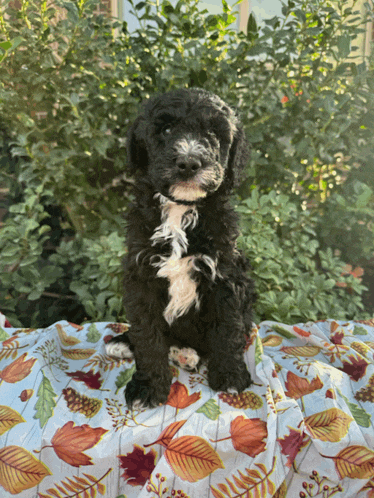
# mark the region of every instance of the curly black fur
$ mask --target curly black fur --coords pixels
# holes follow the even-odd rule
[[[134,191],[135,199],[127,214],[127,237],[128,251],[125,270],[125,308],[131,328],[126,335],[115,338],[116,342],[130,342],[136,363],[136,372],[126,388],[125,397],[130,408],[137,403],[150,407],[165,403],[168,397],[172,379],[168,362],[168,352],[171,345],[192,347],[207,360],[209,386],[216,391],[234,390],[240,392],[250,385],[251,379],[243,359],[245,336],[251,329],[254,294],[252,282],[247,275],[248,263],[235,244],[239,234],[238,217],[230,203],[230,193],[239,180],[247,159],[247,147],[244,132],[234,111],[216,95],[199,89],[180,89],[157,97],[147,102],[131,129],[128,137],[129,169],[136,179]]]

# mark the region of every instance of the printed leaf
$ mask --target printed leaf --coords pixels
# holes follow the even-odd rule
[[[272,327],[273,331],[274,331],[280,335],[288,339],[292,339],[296,336],[295,335],[283,327],[282,327],[278,325],[272,325]]]
[[[344,479],[345,477],[361,479],[369,479],[373,477],[374,471],[374,452],[363,446],[355,445],[346,448],[341,451],[334,457],[326,457],[334,459],[336,470],[339,475],[340,479]]]
[[[0,328],[0,342],[2,342],[9,338],[9,334],[1,327]]]
[[[36,486],[47,476],[52,474],[46,466],[25,449],[17,446],[12,445],[0,449],[0,485],[7,491],[12,494],[18,494],[26,490]]]
[[[177,410],[185,408],[189,406],[199,400],[201,396],[201,392],[192,393],[194,394],[189,395],[186,386],[178,381],[177,381],[172,384],[169,396],[166,404],[176,408]]]
[[[234,448],[238,451],[245,453],[253,458],[260,453],[264,451],[266,445],[267,431],[267,423],[258,418],[246,419],[243,416],[238,416],[230,423],[230,432]]]
[[[300,328],[296,326],[293,326],[293,330],[300,336],[304,337],[308,337],[311,336],[311,333]]]
[[[91,475],[84,473],[85,479],[79,476],[73,476],[73,479],[67,478],[68,482],[62,481],[54,488],[47,489],[47,494],[38,492],[39,498],[62,498],[61,492],[63,493],[65,498],[72,497],[81,498],[96,497],[96,490],[104,497],[106,490],[106,486],[99,482],[112,472],[112,467],[101,477],[97,478]]]
[[[224,468],[222,461],[216,452],[205,439],[195,436],[182,436],[172,440],[165,451],[164,456],[175,474],[183,480],[190,482],[195,482],[206,477],[219,468]]]
[[[352,333],[354,334],[352,335],[368,335],[368,333],[366,329],[364,327],[355,325]]]
[[[290,428],[290,433],[286,436],[277,440],[281,447],[281,453],[288,456],[287,462],[286,466],[290,468],[297,454],[301,449],[307,445],[310,440],[309,436],[303,431],[296,429]]]
[[[31,358],[25,361],[25,359],[28,353],[24,353],[1,371],[0,372],[0,379],[8,383],[15,383],[20,381],[27,377],[30,373],[34,364],[38,360],[35,358]]]
[[[256,336],[255,345],[255,365],[256,365],[260,364],[262,360],[263,350],[263,346],[261,338],[258,336]]]
[[[296,356],[296,357],[300,356],[305,357],[313,357],[317,355],[321,350],[322,348],[315,346],[298,346],[294,347],[283,347],[279,350],[289,355]]]
[[[361,408],[356,404],[352,403],[345,395],[344,396],[340,390],[336,390],[339,394],[345,401],[346,402],[351,414],[355,420],[357,424],[361,426],[366,428],[370,427],[371,421],[371,417],[365,410]]]
[[[35,405],[36,415],[35,413],[34,418],[40,420],[40,426],[44,427],[49,418],[51,418],[53,414],[53,410],[56,405],[54,398],[58,397],[54,391],[50,381],[43,373],[43,377],[38,390],[37,394],[38,400]]]
[[[20,423],[25,422],[24,418],[15,410],[7,406],[0,405],[0,436],[16,425]]]
[[[124,455],[119,455],[121,469],[126,469],[122,476],[130,486],[144,486],[151,475],[155,467],[157,452],[152,448],[146,455],[144,448],[134,444],[134,450]]]
[[[350,376],[352,380],[357,381],[361,379],[366,373],[366,370],[369,363],[361,357],[359,358],[353,355],[349,355],[348,358],[349,362],[345,360],[342,360],[343,368],[338,368]]]
[[[272,347],[276,347],[280,345],[283,341],[282,337],[278,336],[280,335],[275,335],[271,334],[271,335],[266,336],[262,341],[263,346]]]
[[[244,416],[238,416],[230,423],[230,436],[211,442],[218,442],[231,439],[233,445],[236,450],[245,453],[253,458],[260,453],[264,451],[266,444],[266,442],[262,440],[267,438],[267,426],[265,422],[258,418],[248,419],[244,418]]]
[[[184,424],[185,424],[186,420],[182,420],[180,421],[174,422],[164,429],[157,440],[153,443],[143,445],[145,446],[143,447],[148,447],[153,445],[155,444],[159,444],[167,448],[174,436]]]
[[[122,371],[121,372],[117,377],[115,383],[117,387],[116,394],[118,393],[119,389],[123,388],[131,379],[133,375],[136,370],[136,366],[134,362],[134,365],[131,367]]]
[[[87,341],[92,343],[96,343],[101,339],[101,335],[97,328],[98,327],[94,324],[91,324],[88,329],[87,337]]]
[[[311,381],[300,377],[293,373],[289,371],[287,375],[287,381],[285,382],[285,386],[288,390],[285,392],[286,396],[290,397],[294,399],[298,399],[301,397],[311,393],[322,388],[323,384],[318,376]]]
[[[84,383],[88,388],[93,389],[100,389],[102,385],[103,380],[101,379],[101,375],[99,371],[95,373],[94,372],[92,368],[89,372],[75,371],[77,372],[66,372],[66,376],[67,375],[77,381],[85,382]]]
[[[221,412],[217,403],[214,399],[210,399],[195,412],[197,413],[203,413],[208,419],[212,420],[216,420],[218,419]]]
[[[246,474],[238,470],[240,477],[232,476],[235,484],[226,477],[226,481],[230,487],[230,488],[225,484],[217,484],[220,491],[212,486],[210,488],[214,497],[219,498],[225,498],[225,496],[232,498],[258,498],[268,496],[266,489],[267,488],[270,496],[274,496],[276,498],[275,489],[276,489],[274,484],[268,477],[273,473],[276,460],[274,456],[272,468],[268,471],[264,464],[254,464],[259,468],[263,475],[263,477],[257,470],[245,468]],[[243,493],[236,488],[244,489]],[[235,497],[231,493],[231,491],[235,493]]]
[[[70,421],[56,431],[51,441],[53,449],[58,457],[70,465],[75,467],[79,467],[83,465],[92,465],[91,457],[84,454],[83,451],[91,448],[97,444],[105,433],[108,431],[99,427],[97,428],[93,428],[85,424],[81,426],[75,426],[74,422]]]
[[[66,350],[62,348],[61,347],[61,352],[63,356],[69,359],[74,360],[79,360],[86,359],[96,353],[95,349],[89,349],[91,348],[83,349],[74,349]]]
[[[314,414],[305,418],[305,424],[310,433],[311,437],[322,440],[322,441],[337,442],[341,440],[347,434],[350,424],[353,420],[353,418],[349,416],[344,412],[337,408],[332,408],[315,414]]]
[[[63,327],[59,324],[55,324],[58,333],[61,344],[65,346],[72,346],[77,344],[81,342],[77,337],[72,336],[68,336],[66,332]]]

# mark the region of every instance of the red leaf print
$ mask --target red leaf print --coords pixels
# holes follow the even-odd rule
[[[98,371],[95,375],[94,372],[92,368],[89,372],[75,371],[77,372],[68,372],[65,374],[72,378],[76,381],[82,381],[88,388],[93,389],[100,389],[102,384],[102,380],[100,379],[101,375]]]
[[[75,467],[79,467],[82,465],[92,465],[91,457],[90,457],[82,452],[96,445],[104,434],[109,431],[102,428],[93,428],[86,424],[79,426],[74,426],[74,421],[70,421],[57,430],[51,441],[53,449],[58,457],[70,465]]]
[[[152,448],[146,455],[144,448],[134,444],[134,450],[124,455],[119,455],[121,469],[126,469],[122,476],[130,486],[143,486],[151,475],[155,467],[155,463],[157,455],[156,451]]]
[[[290,434],[282,439],[278,439],[281,449],[281,453],[288,456],[287,463],[287,467],[291,467],[292,464],[298,452],[307,444],[309,440],[309,436],[302,431],[290,428]]]
[[[180,421],[174,422],[164,429],[157,440],[154,442],[149,444],[145,444],[144,447],[148,447],[153,445],[155,444],[159,444],[167,448],[170,442],[173,438],[174,436],[184,424],[185,424],[186,420],[182,420]]]
[[[232,439],[232,443],[235,449],[248,455],[254,457],[265,450],[266,441],[262,441],[267,438],[267,426],[265,422],[258,418],[250,419],[245,419],[244,416],[238,416],[230,423],[230,432],[231,436],[213,441],[211,442],[220,442],[228,439]]]
[[[330,337],[331,342],[336,345],[342,345],[342,341],[344,337],[344,333],[342,332],[337,332],[333,334]]]
[[[199,400],[201,396],[201,392],[192,393],[194,394],[189,395],[186,386],[178,381],[177,381],[172,384],[169,396],[166,404],[176,408],[177,409],[185,408],[189,406]]]
[[[339,369],[349,375],[352,380],[357,381],[361,379],[365,375],[368,364],[363,358],[357,359],[354,355],[349,355],[348,358],[350,361],[350,363],[346,361],[342,361],[344,367]]]

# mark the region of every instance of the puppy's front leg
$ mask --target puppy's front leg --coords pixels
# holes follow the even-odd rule
[[[172,376],[169,366],[168,359],[168,348],[165,343],[162,333],[158,332],[151,326],[146,330],[142,330],[131,327],[131,332],[129,332],[130,339],[134,347],[134,353],[136,365],[136,371],[131,380],[127,385],[125,391],[125,397],[127,405],[131,409],[138,409],[147,407],[152,408],[156,406],[164,404],[167,400],[170,391]]]
[[[209,350],[208,359],[208,382],[210,387],[217,391],[224,391],[234,393],[239,393],[251,385],[252,380],[244,361],[245,334],[244,336],[245,327],[241,309],[241,304],[234,291],[230,289],[225,288],[217,292],[216,305],[217,303],[216,314],[217,319],[215,324],[209,332],[208,337]]]

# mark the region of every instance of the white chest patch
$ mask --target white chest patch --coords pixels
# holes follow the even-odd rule
[[[157,193],[161,203],[161,225],[155,229],[155,231],[151,238],[153,246],[160,242],[170,241],[171,246],[171,255],[168,257],[160,257],[159,261],[152,264],[159,269],[156,275],[169,279],[169,302],[163,313],[165,320],[170,324],[177,318],[183,315],[194,305],[199,307],[199,299],[197,291],[197,283],[193,278],[193,273],[195,270],[194,260],[200,256],[182,256],[187,253],[188,246],[188,242],[185,230],[188,227],[194,228],[198,220],[198,213],[195,206],[189,206],[178,204],[170,200]]]

